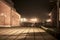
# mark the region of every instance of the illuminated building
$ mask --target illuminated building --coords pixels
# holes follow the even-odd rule
[[[20,26],[20,16],[21,18],[20,13],[19,15],[16,11],[10,4],[3,0],[0,0],[0,27],[7,27],[16,26]]]

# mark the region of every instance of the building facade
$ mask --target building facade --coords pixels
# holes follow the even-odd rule
[[[5,1],[4,0],[0,0],[0,27],[8,27],[15,26],[19,26],[20,24],[20,20],[21,16],[20,13],[19,15],[17,11],[16,13],[16,10],[10,5]]]

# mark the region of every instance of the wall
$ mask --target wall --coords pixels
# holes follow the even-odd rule
[[[15,26],[19,26],[20,24],[19,25],[20,21],[20,16],[21,18],[20,14],[17,13],[15,9],[14,9],[10,6],[4,2],[2,1],[0,1],[0,27],[8,27]]]
[[[1,21],[0,22],[1,26],[5,26],[6,25],[10,26],[10,14],[11,8],[1,1],[0,2],[0,20],[3,20]]]
[[[11,18],[12,22],[11,20],[12,23],[12,26],[16,26],[20,25],[20,17],[21,17],[16,11],[12,10],[12,15],[11,13],[12,17],[11,15],[12,19]]]

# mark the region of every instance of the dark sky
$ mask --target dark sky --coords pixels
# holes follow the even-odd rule
[[[14,6],[21,15],[23,17],[31,18],[32,17],[39,17],[40,19],[44,19],[48,18],[49,6],[49,0],[13,0],[14,4]]]

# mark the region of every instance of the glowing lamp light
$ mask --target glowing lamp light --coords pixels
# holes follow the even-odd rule
[[[21,18],[21,22],[27,22],[27,19],[25,18]]]
[[[53,14],[50,13],[47,15],[51,16]]]
[[[49,20],[46,20],[46,22],[51,22],[51,19],[47,19]]]
[[[34,18],[30,19],[30,22],[34,22],[33,23],[38,21],[38,19],[37,18]]]

